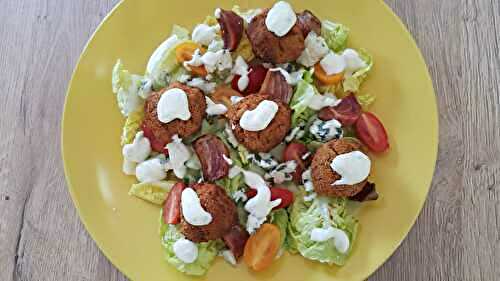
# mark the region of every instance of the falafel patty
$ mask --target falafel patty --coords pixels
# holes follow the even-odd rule
[[[201,206],[212,215],[212,220],[208,225],[202,226],[194,226],[185,221],[184,217],[181,214],[180,230],[186,237],[189,240],[197,243],[201,242],[205,242],[221,238],[225,234],[230,230],[232,226],[238,223],[238,218],[236,206],[232,199],[227,195],[225,190],[218,185],[205,183],[190,185],[196,192],[200,200]]]
[[[194,134],[201,128],[202,122],[206,115],[206,109],[207,105],[203,94],[199,89],[190,87],[177,82],[171,84],[169,87],[153,93],[146,99],[145,106],[145,115],[142,126],[150,129],[157,141],[165,144],[170,143],[173,135],[178,134],[180,138],[188,137]],[[158,119],[157,110],[157,106],[161,96],[165,91],[174,88],[178,88],[184,91],[187,95],[191,117],[189,120],[183,120],[177,119],[165,124]]]
[[[297,59],[305,48],[305,38],[299,24],[296,23],[286,35],[282,37],[277,36],[267,29],[265,22],[268,12],[266,11],[254,17],[248,26],[246,31],[248,39],[251,42],[252,48],[257,57],[261,58],[263,61],[278,64],[290,62]]]
[[[247,148],[250,152],[268,152],[282,142],[290,128],[291,124],[291,109],[284,103],[274,100],[278,105],[278,110],[274,118],[268,126],[264,130],[258,131],[249,131],[242,129],[239,123],[242,116],[245,111],[255,109],[263,100],[273,100],[266,95],[254,94],[246,97],[230,108],[226,115],[230,121],[233,132],[237,140]]]
[[[366,178],[364,181],[354,185],[336,185],[334,186],[331,184],[342,177],[332,169],[330,165],[331,161],[338,155],[360,150],[361,146],[360,144],[350,140],[342,139],[337,140],[333,140],[322,145],[316,152],[313,158],[311,166],[311,174],[315,192],[320,195],[334,197],[348,197],[353,196],[360,192],[367,183]]]

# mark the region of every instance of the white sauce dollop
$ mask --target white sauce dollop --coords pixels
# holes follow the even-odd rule
[[[366,179],[369,175],[371,166],[371,162],[368,156],[363,153],[359,151],[355,151],[339,155],[333,159],[330,165],[333,171],[337,172],[341,177],[341,179],[334,182],[332,185],[353,185],[361,182]]]
[[[191,119],[191,114],[189,110],[189,104],[187,94],[181,89],[177,88],[173,88],[168,90],[164,93],[161,96],[157,106],[157,111],[158,119],[163,123],[168,123],[176,119],[185,120],[183,121]]]
[[[207,46],[215,39],[216,35],[217,27],[215,26],[209,26],[206,24],[199,24],[193,29],[192,36],[192,40],[197,43]]]
[[[339,74],[340,73],[344,71],[347,65],[345,58],[341,55],[338,55],[332,52],[331,52],[322,59],[321,58],[320,64],[323,69],[327,75]]]
[[[223,71],[227,69],[231,69],[232,67],[232,58],[230,52],[227,50],[222,49],[222,50],[215,51],[217,52],[208,51],[201,57],[201,61],[203,65],[205,65],[207,72],[212,73],[217,70],[218,72]]]
[[[318,111],[325,107],[334,106],[338,105],[339,104],[341,100],[339,99],[334,95],[330,93],[326,93],[322,95],[320,95],[316,94],[312,96],[310,100],[309,99],[308,107],[314,110]]]
[[[248,66],[244,59],[240,56],[239,55],[235,61],[231,74],[240,75],[240,77],[238,81],[238,90],[243,91],[248,87],[249,81],[248,73],[249,74]]]
[[[149,139],[145,138],[143,131],[139,131],[136,135],[132,143],[124,145],[122,152],[124,159],[127,161],[138,163],[142,162],[147,159],[147,158],[151,152],[151,147]]]
[[[188,86],[193,87],[199,88],[201,90],[206,94],[208,94],[214,92],[216,87],[216,83],[214,82],[209,82],[201,78],[197,77],[186,83]]]
[[[296,61],[307,67],[311,67],[316,64],[319,60],[329,53],[329,49],[323,37],[317,35],[314,31],[311,31],[305,39],[305,49]]]
[[[144,183],[148,183],[160,181],[166,178],[167,174],[165,168],[165,166],[162,160],[158,158],[154,158],[143,162],[137,165],[135,173],[137,178],[139,182]]]
[[[183,144],[181,139],[176,134],[172,138],[172,142],[168,143],[166,147],[169,153],[169,157],[168,168],[173,169],[174,173],[177,178],[182,178],[185,176],[187,168],[184,164],[191,158],[191,153],[187,146]]]
[[[225,250],[221,253],[225,261],[234,266],[237,264],[236,258],[235,257],[233,253],[229,250]]]
[[[201,53],[200,49],[196,49],[192,56],[191,60],[187,61],[184,62],[183,65],[187,70],[191,70],[190,66],[192,66],[197,67],[203,65]]]
[[[220,115],[226,113],[228,109],[227,108],[226,106],[222,104],[218,104],[213,101],[207,96],[205,96],[206,101],[207,105],[206,111],[207,115],[211,116]]]
[[[348,250],[350,245],[349,238],[343,230],[332,227],[328,227],[326,228],[314,228],[311,232],[310,237],[312,241],[320,242],[324,242],[328,240],[333,238],[335,247],[340,253],[346,253]]]
[[[274,118],[278,110],[278,104],[273,101],[265,100],[260,102],[258,106],[254,109],[245,111],[242,116],[240,120],[240,125],[244,130],[251,131],[260,131],[265,129],[271,122]]]
[[[198,255],[198,249],[196,244],[189,240],[182,238],[178,240],[173,244],[173,250],[177,258],[178,258],[185,263],[192,263],[197,259]]]
[[[297,17],[293,9],[290,4],[284,1],[280,1],[276,3],[269,11],[265,20],[266,28],[277,36],[281,37],[287,34],[293,27],[297,21]]]
[[[208,225],[212,220],[212,215],[203,209],[199,198],[196,192],[191,188],[187,188],[182,191],[181,198],[181,207],[183,216],[186,221],[190,224],[194,226],[201,226]]]

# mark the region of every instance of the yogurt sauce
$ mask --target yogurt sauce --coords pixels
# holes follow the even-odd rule
[[[328,240],[333,238],[335,247],[340,253],[345,253],[348,251],[350,244],[349,238],[346,233],[342,230],[337,228],[331,227],[325,228],[315,228],[311,231],[310,238],[313,241],[320,242],[324,242]]]
[[[334,182],[332,185],[353,185],[361,182],[365,180],[369,175],[371,166],[371,162],[367,155],[359,151],[355,151],[348,153],[339,155],[333,159],[330,165],[333,171],[337,172],[341,177],[341,179]]]
[[[244,91],[248,86],[249,82],[249,75],[248,66],[244,59],[240,56],[239,55],[235,61],[232,71],[232,74],[235,74],[240,76],[239,80],[238,81],[238,88],[240,91]]]
[[[242,116],[239,123],[242,129],[249,131],[260,131],[265,129],[271,122],[274,118],[278,110],[278,104],[273,101],[265,100],[260,102],[258,106],[254,109],[245,111]]]
[[[182,238],[178,240],[173,244],[173,249],[175,256],[185,263],[192,263],[197,259],[198,255],[198,249],[196,244],[189,240]]]
[[[177,88],[173,88],[168,90],[164,93],[161,96],[157,106],[157,111],[158,119],[163,123],[168,123],[176,119],[184,120],[185,121],[191,119],[191,114],[189,110],[189,104],[188,100],[187,95],[182,89]]]
[[[148,183],[160,181],[166,178],[167,174],[165,169],[165,165],[164,160],[158,158],[153,158],[145,161],[137,165],[135,172],[137,178],[139,182],[144,183]]]
[[[192,36],[192,40],[197,43],[207,46],[215,39],[218,26],[212,26],[214,27],[209,26],[206,24],[199,24],[193,29]]]
[[[144,135],[143,131],[139,131],[136,135],[132,143],[124,145],[122,152],[125,160],[133,162],[138,163],[142,162],[147,159],[147,158],[151,152],[151,147],[150,142]]]
[[[182,178],[185,176],[187,169],[184,164],[191,158],[191,153],[187,146],[183,144],[181,139],[176,134],[172,138],[172,142],[168,143],[166,147],[169,153],[169,161],[167,165],[167,168],[173,169],[174,173],[177,178]]]
[[[205,96],[206,101],[207,105],[206,111],[207,115],[212,116],[216,115],[220,115],[226,113],[228,109],[227,108],[226,106],[222,104],[218,104],[213,101],[207,96]]]
[[[276,3],[269,11],[265,20],[266,28],[277,36],[281,37],[287,34],[293,27],[297,21],[297,17],[293,9],[290,4],[284,1],[280,1]]]
[[[183,216],[186,221],[190,224],[194,226],[201,226],[208,225],[212,220],[212,215],[203,209],[201,205],[200,200],[196,192],[191,188],[187,188],[182,191],[181,197],[181,207]]]

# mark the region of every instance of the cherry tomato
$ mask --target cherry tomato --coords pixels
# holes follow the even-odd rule
[[[249,67],[249,73],[248,75],[249,79],[249,83],[247,87],[243,92],[244,95],[247,95],[259,92],[259,91],[266,76],[268,70],[264,67],[261,65],[255,65]],[[236,74],[231,83],[231,87],[235,90],[240,92],[238,86],[238,82],[241,76],[237,75]]]
[[[181,201],[181,196],[182,192],[186,187],[184,183],[178,182],[173,186],[168,194],[163,207],[163,219],[166,224],[176,224],[180,223]]]
[[[293,142],[288,145],[283,152],[283,160],[286,161],[292,161],[292,160],[296,161],[297,165],[296,169],[293,175],[293,179],[295,183],[300,184],[302,181],[302,174],[305,170],[309,162],[310,157],[303,159],[303,156],[309,152],[307,148],[304,144],[300,143]]]
[[[158,140],[155,136],[152,130],[143,123],[141,126],[142,131],[143,129],[144,137],[145,137],[150,141],[151,147],[154,151],[168,155],[168,151],[165,147],[166,143],[163,142]]]
[[[294,201],[294,197],[293,192],[285,188],[275,187],[271,188],[270,187],[271,195],[271,200],[281,199],[281,201],[280,205],[276,206],[273,210],[281,208],[285,208],[289,206]],[[248,199],[253,197],[256,196],[257,192],[255,189],[250,189],[245,192]]]
[[[193,55],[198,48],[202,54],[205,52],[205,49],[199,45],[193,42],[185,42],[177,46],[175,50],[177,62],[182,63],[191,60]],[[192,73],[199,76],[206,76],[207,72],[204,66],[202,65],[200,66],[190,66],[191,72]]]
[[[331,75],[327,75],[322,66],[318,63],[314,66],[314,75],[322,84],[327,85],[333,85],[337,84],[341,82],[344,76],[343,73],[335,74]]]
[[[355,124],[359,117],[361,113],[361,106],[354,95],[355,94],[350,94],[350,95],[342,99],[338,105],[334,107],[328,107],[324,108],[319,112],[318,116],[321,120],[325,121],[329,120],[334,119],[338,120],[341,124],[345,126],[349,126]]]
[[[389,149],[389,145],[388,138],[386,130],[380,120],[373,114],[368,112],[363,112],[360,116],[355,125],[356,133],[358,137],[371,151],[379,153],[383,152]]]
[[[248,240],[245,246],[243,257],[244,261],[249,268],[255,271],[262,271],[271,265],[279,251],[281,235],[278,227],[272,224],[266,223],[261,226]]]

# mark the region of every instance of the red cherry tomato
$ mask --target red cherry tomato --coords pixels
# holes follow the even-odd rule
[[[347,126],[353,125],[358,119],[361,113],[361,107],[354,94],[350,94],[350,95],[342,99],[338,105],[334,107],[328,107],[324,108],[319,112],[318,117],[322,120],[326,121],[328,120],[335,119],[339,121],[342,125]]]
[[[144,138],[145,136],[150,142],[152,150],[163,154],[168,155],[168,150],[165,148],[166,144],[158,140],[155,136],[152,130],[143,124],[142,123],[141,128],[144,134]]]
[[[271,193],[271,200],[282,199],[281,204],[276,207],[272,209],[286,208],[294,201],[294,197],[293,192],[285,188],[275,187],[271,188],[270,187]],[[255,196],[256,196],[257,192],[255,189],[250,189],[246,191],[246,195],[249,199]]]
[[[286,161],[292,161],[292,160],[296,161],[297,165],[296,169],[293,175],[293,179],[295,183],[300,184],[302,180],[302,174],[305,170],[309,162],[310,157],[303,159],[302,157],[309,152],[307,148],[304,144],[292,142],[287,146],[283,152],[283,160]]]
[[[163,219],[166,224],[176,224],[180,223],[181,201],[181,196],[182,192],[186,187],[184,183],[178,181],[171,189],[165,201],[163,208]]]
[[[371,151],[379,153],[386,151],[389,147],[388,137],[385,129],[383,125],[379,119],[373,114],[368,112],[363,112],[360,116],[355,125],[356,133],[358,137]]]
[[[261,65],[255,65],[249,67],[249,83],[247,87],[242,93],[246,95],[255,93],[259,92],[259,91],[266,76],[268,70],[264,67]],[[235,75],[231,83],[231,87],[235,90],[239,92],[241,92],[238,87],[238,81],[241,77],[239,75]]]

